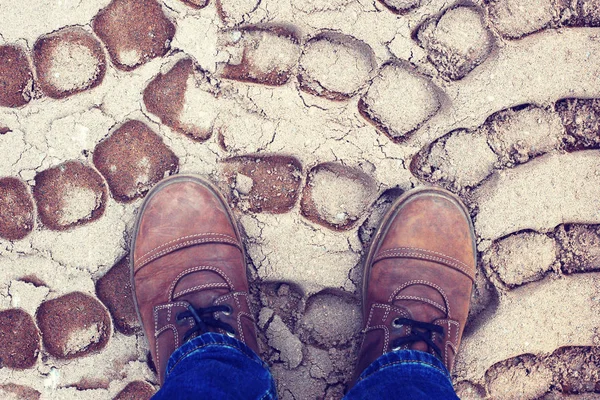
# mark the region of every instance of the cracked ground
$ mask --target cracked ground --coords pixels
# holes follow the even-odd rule
[[[436,184],[459,195],[469,207],[476,228],[479,262],[468,322],[453,378],[462,399],[592,399],[600,397],[600,2],[596,0],[484,0],[464,1],[418,0],[2,0],[0,8],[0,395],[12,399],[148,399],[158,386],[131,299],[127,254],[135,214],[148,190],[165,176],[186,172],[207,176],[225,192],[243,230],[263,358],[271,364],[281,399],[340,399],[354,367],[361,326],[360,299],[363,254],[380,219],[394,199],[413,187]]]

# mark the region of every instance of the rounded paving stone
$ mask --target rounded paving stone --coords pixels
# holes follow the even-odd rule
[[[302,193],[301,206],[302,215],[314,222],[335,230],[346,230],[352,228],[357,221],[364,215],[368,208],[376,199],[377,189],[375,181],[362,171],[336,163],[326,163],[315,166],[308,175],[307,182]]]
[[[361,328],[361,309],[358,302],[348,296],[342,296],[326,292],[317,294],[307,300],[307,307],[301,322],[301,329],[308,333],[309,338],[317,344],[328,349],[336,346],[345,345],[357,337]]]
[[[575,224],[561,225],[556,232],[555,237],[559,244],[561,250],[559,259],[562,271],[566,274],[598,271],[600,268],[600,226],[596,225],[591,226]]]
[[[484,2],[488,12],[489,21],[500,35],[509,39],[516,39],[528,34],[541,30],[552,24],[555,20],[558,14],[555,8],[556,2],[553,0],[531,0],[527,1],[515,0],[489,0]]]
[[[175,26],[165,15],[159,3],[154,0],[113,0],[108,6],[100,11],[93,20],[92,25],[94,31],[106,46],[112,61],[117,68],[127,71],[132,70],[154,58],[164,56],[169,49],[176,30]]]
[[[100,43],[89,33],[82,28],[76,27],[69,27],[39,38],[34,45],[33,60],[35,66],[40,87],[45,94],[53,98],[61,98],[96,87],[102,82],[106,71],[106,59]]]
[[[284,28],[264,28],[252,26],[241,29],[226,31],[223,37],[223,45],[231,56],[227,63],[222,68],[221,74],[223,78],[275,86],[283,85],[289,80],[292,70],[296,65],[300,54],[297,37],[294,33]]]
[[[128,384],[122,391],[117,394],[113,400],[149,400],[155,393],[154,387],[146,382],[142,381],[135,381]]]
[[[600,147],[600,110],[600,99],[584,99],[569,98],[560,100],[556,103],[555,108],[559,115],[568,135],[566,139],[569,150],[573,151],[588,148],[596,148]]]
[[[398,142],[403,140],[430,118],[437,113],[441,105],[438,95],[438,90],[430,80],[419,74],[410,67],[397,63],[388,63],[383,66],[366,93],[359,102],[358,107],[362,116],[372,123],[392,140]]]
[[[477,131],[473,132],[461,129],[453,131],[437,140],[414,157],[410,167],[413,174],[424,180],[437,184],[446,184],[453,190],[460,190],[467,187],[475,187],[493,172],[499,163],[499,158],[490,146],[488,136]],[[465,158],[465,154],[477,155]]]
[[[11,309],[0,312],[0,368],[5,367],[13,369],[24,369],[31,368],[35,365],[40,348],[40,336],[32,318],[28,313],[21,309]]]
[[[214,94],[196,87],[198,83],[195,76],[193,60],[189,59],[181,59],[167,72],[158,74],[148,85],[144,91],[143,96],[145,105],[148,110],[159,117],[162,123],[188,136],[192,139],[200,142],[209,139],[212,134],[214,121],[216,117],[214,106],[215,99]]]
[[[30,387],[26,386],[9,383],[9,384],[0,385],[0,394],[3,399],[10,400],[39,400],[41,396],[40,392]]]
[[[33,76],[29,62],[26,53],[19,47],[11,45],[4,45],[0,47],[0,107],[19,107],[28,103],[32,97],[33,85]]]
[[[582,144],[564,134],[564,128],[558,114],[537,106],[521,105],[508,109],[499,111],[489,116],[484,124],[472,130],[457,129],[436,140],[416,154],[410,164],[410,171],[419,179],[447,187],[452,191],[461,191],[467,188],[474,188],[496,170],[514,167],[519,164],[523,164],[538,156],[563,148],[565,142],[577,146]],[[468,153],[472,157],[464,157]]]
[[[427,21],[417,30],[417,38],[421,46],[427,50],[429,59],[446,79],[456,80],[461,79],[488,58],[493,44],[493,36],[485,26],[482,13],[477,7],[459,6],[447,10],[440,16]]]
[[[120,332],[126,335],[130,335],[139,330],[140,325],[133,298],[130,277],[129,258],[125,257],[116,264],[101,278],[96,282],[96,292],[98,297],[105,305],[111,313],[116,329]]]
[[[172,69],[165,73],[159,73],[148,85],[144,91],[143,97],[146,108],[152,113],[158,116],[162,123],[177,130],[180,128],[179,116],[183,108],[184,99],[188,80],[193,73],[193,61],[190,59],[182,59],[175,64]],[[196,137],[203,140],[208,139],[209,135],[202,133]]]
[[[560,248],[555,240],[547,235],[534,232],[523,232],[517,234],[508,236],[494,243],[492,247],[484,256],[484,260],[489,262],[489,267],[497,273],[497,277],[504,283],[510,287],[516,287],[531,282],[542,279],[553,267],[556,263]]]
[[[126,122],[113,132],[109,137],[98,144],[94,150],[93,161],[96,167],[106,179],[112,194],[115,199],[122,202],[127,202],[143,196],[152,186],[167,176],[176,173],[178,169],[178,158],[163,142],[161,138],[142,122],[134,119]]]
[[[526,354],[503,361],[492,366],[486,373],[485,380],[487,384],[487,391],[491,396],[488,398],[513,400],[520,399],[538,399],[543,398],[553,385],[554,381],[554,372],[540,360],[536,360],[535,356]]]
[[[245,211],[257,212],[283,213],[290,210],[295,204],[299,195],[302,176],[302,166],[296,158],[277,155],[268,155],[264,156],[243,156],[230,158],[224,161],[223,175],[232,193],[232,200],[237,207]]]
[[[55,230],[62,230],[79,225],[91,222],[101,217],[105,209],[107,197],[107,191],[103,179],[97,171],[77,161],[70,161],[43,171],[35,175],[35,185],[33,189],[33,193],[37,206],[39,216],[42,223],[49,228]]]
[[[399,14],[405,14],[421,5],[421,0],[379,0],[379,2],[383,4],[386,8],[394,13]]]
[[[28,189],[26,185],[20,180],[15,178],[8,177],[0,179],[0,237],[9,240],[19,240],[24,238],[32,231],[34,224],[34,204]]]
[[[569,142],[564,133],[565,129],[559,115],[537,106],[528,105],[515,107],[492,114],[481,129],[487,129],[488,141],[490,146],[505,164],[509,161],[515,164],[525,163],[535,157],[562,148],[564,142]]]
[[[301,89],[309,93],[327,98],[331,100],[344,100],[353,96],[366,84],[377,65],[371,48],[365,43],[349,36],[331,32],[326,32],[315,37],[308,41],[304,47],[300,62],[298,78]]]
[[[73,292],[41,304],[36,313],[37,323],[41,331],[44,347],[49,354],[62,359],[70,359],[84,356],[104,348],[108,341],[112,328],[109,314],[102,304],[96,299],[86,294],[79,292]]]

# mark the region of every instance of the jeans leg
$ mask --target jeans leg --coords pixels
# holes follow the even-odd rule
[[[165,383],[152,399],[157,400],[214,399],[242,399],[246,400],[263,399],[276,399],[275,384],[266,364],[247,346],[234,338],[214,333],[206,333],[185,343],[172,354],[167,365]]]
[[[449,373],[441,361],[429,353],[412,350],[398,350],[383,355],[376,360],[362,373],[354,387],[348,392],[344,399],[348,400],[369,399],[395,399],[434,400],[459,399],[454,391]]]

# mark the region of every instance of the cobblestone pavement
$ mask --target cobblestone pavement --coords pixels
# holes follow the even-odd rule
[[[207,175],[225,191],[244,231],[263,358],[271,364],[281,399],[341,399],[353,369],[361,325],[360,302],[362,256],[379,219],[393,200],[412,187],[436,183],[458,194],[469,206],[477,230],[479,262],[471,312],[454,378],[462,399],[594,399],[600,394],[600,175],[600,0],[480,0],[473,3],[427,0],[1,0],[0,21],[0,394],[3,399],[147,399],[156,390],[156,380],[131,299],[126,254],[135,213],[147,191],[163,177],[181,172]]]

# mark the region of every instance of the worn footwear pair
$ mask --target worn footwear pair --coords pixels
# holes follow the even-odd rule
[[[162,181],[147,196],[139,212],[131,247],[131,277],[135,302],[157,371],[160,383],[164,382],[167,363],[170,356],[179,346],[192,337],[210,331],[234,336],[259,354],[254,318],[249,308],[245,255],[239,231],[225,200],[214,186],[199,177],[179,175]],[[441,359],[448,369],[452,368],[467,316],[475,266],[474,233],[466,208],[454,195],[440,189],[428,188],[407,192],[391,208],[374,237],[366,260],[363,293],[364,336],[355,378],[376,358],[397,348],[427,351]]]

